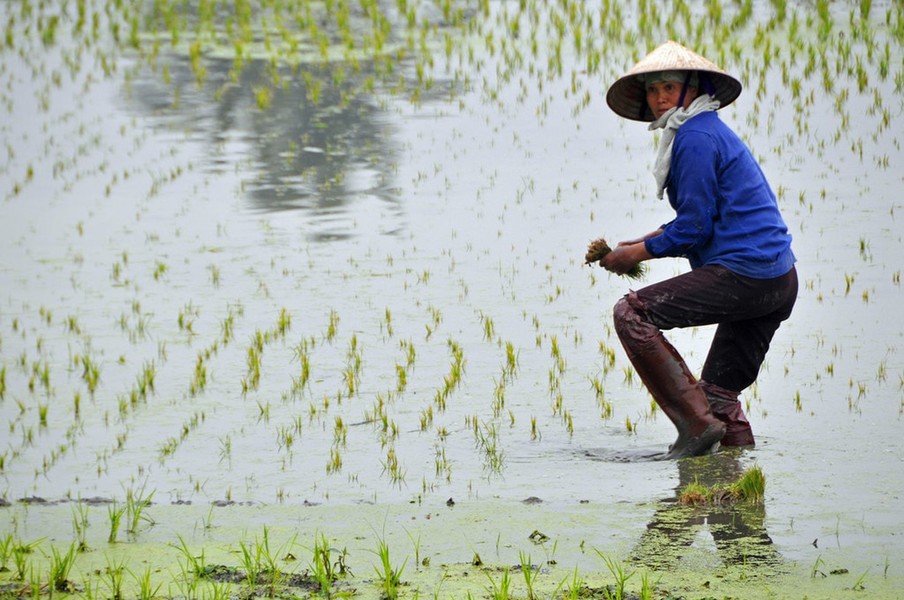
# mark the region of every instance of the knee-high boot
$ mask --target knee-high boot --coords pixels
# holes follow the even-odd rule
[[[658,405],[675,426],[678,432],[678,436],[665,458],[681,458],[709,453],[725,434],[726,426],[713,415],[705,394],[679,354],[658,329],[642,317],[632,304],[640,302],[634,297],[630,296],[618,301],[614,310],[616,331],[634,368]]]
[[[699,384],[708,400],[713,415],[726,424],[726,433],[720,444],[725,447],[751,447],[755,445],[755,439],[749,422],[738,399],[739,393],[727,389],[703,380]]]

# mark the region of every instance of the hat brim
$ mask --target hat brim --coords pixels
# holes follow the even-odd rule
[[[657,48],[611,85],[606,96],[607,105],[618,115],[631,120],[646,122],[652,122],[655,118],[646,101],[646,90],[640,74],[671,70],[696,71],[700,81],[697,91],[713,95],[720,103],[720,108],[727,106],[737,99],[742,89],[741,82],[706,59],[681,45],[670,41]]]
[[[646,90],[644,84],[636,79],[636,73],[621,78],[612,84],[607,93],[606,100],[609,107],[618,115],[631,120],[646,122],[653,122],[655,118],[646,100]],[[734,102],[741,93],[742,87],[740,82],[727,74],[712,72],[698,71],[698,76],[708,79],[712,87],[712,92],[707,92],[701,83],[700,93],[710,93],[720,102],[720,109]]]

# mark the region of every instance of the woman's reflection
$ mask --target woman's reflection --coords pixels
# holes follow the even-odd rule
[[[765,503],[746,500],[708,503],[694,506],[682,503],[677,495],[689,484],[698,483],[706,487],[725,486],[736,482],[745,472],[738,459],[739,453],[735,451],[724,451],[715,454],[676,461],[679,473],[679,484],[676,490],[676,497],[662,500],[629,558],[635,562],[655,571],[671,569],[691,553],[691,549],[701,532],[709,531],[723,565],[778,566],[783,561],[765,529]]]

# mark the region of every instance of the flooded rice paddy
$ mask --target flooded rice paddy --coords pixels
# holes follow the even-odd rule
[[[900,308],[904,13],[899,2],[679,2],[668,9],[644,2],[310,3],[156,3],[83,1],[3,3],[0,193],[0,529],[5,593],[35,593],[54,561],[51,549],[82,543],[75,570],[116,573],[109,560],[151,565],[167,597],[217,597],[220,587],[188,588],[174,544],[209,545],[208,562],[237,565],[238,548],[271,528],[280,548],[298,535],[294,571],[305,573],[317,531],[346,549],[358,580],[337,592],[392,597],[373,577],[377,540],[388,540],[403,580],[402,597],[498,595],[502,566],[518,565],[516,597],[533,596],[520,553],[533,553],[543,597],[568,595],[565,576],[580,569],[591,597],[613,582],[622,559],[660,579],[652,597],[893,597],[904,588],[904,440],[904,320]],[[669,37],[688,43],[742,79],[746,91],[720,115],[746,139],[772,184],[792,233],[802,285],[795,313],[779,330],[756,386],[742,396],[758,442],[756,449],[678,462],[641,460],[672,442],[674,430],[635,376],[611,328],[611,306],[636,283],[581,264],[589,240],[634,238],[669,218],[670,208],[655,198],[651,169],[654,138],[644,125],[622,121],[604,106],[605,87],[649,49]],[[755,465],[767,475],[764,503],[691,509],[675,502],[676,489],[693,482],[728,483]],[[703,364],[711,329],[668,334],[695,371]],[[111,597],[114,583],[72,575],[82,596]],[[651,263],[649,282],[686,270],[685,260]],[[13,548],[32,542],[31,571],[16,572]],[[111,522],[118,508],[125,518],[114,542]],[[644,597],[639,573],[627,589]]]

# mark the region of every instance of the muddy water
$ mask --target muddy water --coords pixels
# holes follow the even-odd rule
[[[184,54],[166,53],[167,79],[126,53],[107,77],[95,61],[72,71],[73,48],[20,38],[25,51],[4,51],[2,223],[0,227],[0,342],[3,391],[2,497],[16,506],[6,531],[37,538],[56,528],[19,499],[117,498],[152,493],[154,502],[298,507],[311,503],[341,511],[355,505],[444,507],[449,497],[480,512],[519,511],[528,496],[543,499],[543,520],[590,505],[617,530],[612,548],[626,556],[649,543],[658,569],[670,569],[661,547],[695,547],[701,561],[738,558],[732,535],[761,541],[762,559],[844,566],[852,575],[836,588],[851,587],[863,572],[875,586],[902,577],[902,389],[899,200],[901,42],[881,26],[885,6],[876,6],[876,37],[890,46],[891,71],[884,80],[852,31],[853,52],[870,66],[869,85],[861,92],[852,68],[838,68],[829,94],[818,76],[804,77],[805,53],[780,46],[762,81],[743,60],[746,92],[721,115],[745,137],[772,182],[795,240],[802,286],[795,314],[779,331],[756,387],[744,393],[758,448],[701,464],[644,460],[670,443],[674,428],[653,407],[610,330],[611,306],[633,283],[581,265],[587,242],[602,235],[613,242],[642,234],[669,218],[669,207],[655,199],[649,167],[654,144],[644,126],[618,120],[603,104],[605,84],[631,62],[624,48],[600,76],[587,76],[576,62],[574,80],[592,99],[583,110],[568,78],[503,87],[494,103],[479,84],[469,90],[443,78],[415,105],[383,88],[341,103],[342,88],[326,84],[315,99],[303,77],[289,77],[264,110],[255,101],[264,68],[251,69],[230,85],[228,59],[207,60],[207,85],[198,88]],[[766,504],[752,516],[683,515],[662,501],[696,476],[728,478],[755,464],[767,474]],[[694,370],[703,362],[712,331],[705,329],[669,334]],[[648,282],[685,270],[684,261],[662,260],[651,266]],[[784,84],[781,63],[803,82],[802,101]],[[836,27],[844,28],[848,15],[839,8]],[[826,45],[835,67],[840,51]]]

